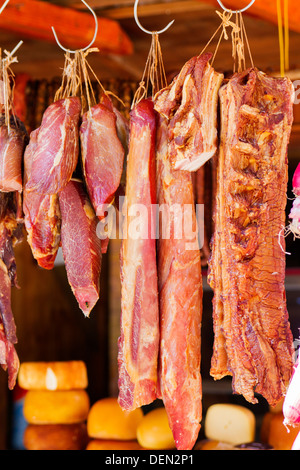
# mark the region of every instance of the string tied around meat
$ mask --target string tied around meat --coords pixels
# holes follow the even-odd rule
[[[152,34],[152,38],[150,48],[141,81],[140,80],[139,85],[135,93],[132,104],[132,108],[140,101],[145,98],[149,96],[155,96],[156,93],[167,85],[167,81],[166,77],[161,48],[159,40],[159,34],[155,30]]]

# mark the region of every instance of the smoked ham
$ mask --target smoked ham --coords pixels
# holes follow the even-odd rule
[[[195,209],[194,194],[191,173],[187,171],[173,170],[171,162],[172,158],[169,154],[168,135],[168,122],[160,116],[157,132],[157,200],[160,210],[160,225],[158,245],[158,272],[160,323],[160,337],[159,382],[160,394],[167,412],[170,426],[178,450],[189,450],[193,448],[199,433],[202,416],[202,384],[200,370],[201,332],[202,310],[202,288],[201,265]]]
[[[168,127],[169,137],[169,150],[174,168],[191,171],[195,171],[199,168],[216,153],[218,142],[217,124],[218,92],[224,76],[214,70],[209,61],[212,56],[211,52],[193,57],[186,63],[170,85],[157,93],[155,99],[155,109],[169,121]]]
[[[81,103],[79,97],[69,97],[57,101],[51,104],[44,113],[37,137],[37,143],[32,157],[31,170],[26,185],[26,190],[44,194],[56,194],[64,188],[72,176],[77,164],[79,151],[79,122],[81,107]]]
[[[130,115],[130,130],[129,149],[127,161],[127,174],[124,230],[122,234],[121,261],[121,333],[119,339],[119,352],[118,356],[119,372],[119,395],[118,400],[121,407],[126,410],[131,410],[150,403],[157,398],[157,369],[159,338],[158,293],[156,256],[155,215],[151,206],[156,204],[155,175],[155,150],[156,120],[152,99],[144,99],[134,106]]]
[[[80,181],[71,179],[65,187],[59,194],[59,202],[61,214],[61,239],[62,251],[66,269],[69,284],[80,308],[86,317],[89,317],[91,311],[94,307],[99,298],[100,288],[101,260],[102,262],[101,245],[101,241],[97,234],[97,226],[98,220],[85,190],[84,184]]]
[[[25,151],[24,160],[24,182],[23,201],[24,223],[27,233],[27,241],[31,248],[32,253],[38,264],[45,269],[52,269],[53,267],[60,244],[60,230],[61,222],[59,202],[57,194],[40,194],[35,191],[26,191],[26,183],[31,171],[31,165],[38,138],[39,129],[35,129],[30,135],[30,142]]]
[[[22,191],[23,184],[22,177],[22,172],[23,156],[28,137],[26,129],[23,123],[15,116],[11,115],[10,118],[9,127],[5,122],[5,115],[3,114],[0,118],[0,190],[5,192]]]
[[[220,89],[221,125],[221,140],[218,159],[216,205],[214,217],[215,229],[213,238],[208,280],[214,292],[213,306],[214,340],[211,374],[216,380],[231,374],[234,393],[241,394],[251,403],[256,403],[255,393],[261,394],[271,405],[275,405],[283,396],[292,372],[294,351],[286,304],[285,287],[285,254],[278,240],[279,235],[285,224],[285,214],[287,183],[287,150],[293,118],[293,86],[288,78],[272,78],[254,68],[235,75]]]
[[[83,115],[80,130],[81,152],[82,164],[85,181],[90,198],[92,204],[98,217],[102,219],[105,215],[107,205],[112,203],[116,192],[119,186],[123,169],[124,154],[125,152],[117,132],[117,117],[114,111],[113,106],[109,97],[105,95],[105,100],[92,107]]]

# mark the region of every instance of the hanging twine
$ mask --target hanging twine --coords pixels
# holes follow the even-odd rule
[[[280,57],[280,73],[283,78],[285,75],[285,71],[289,69],[289,31],[288,8],[288,0],[284,0],[283,11],[284,19],[282,19],[282,13],[281,0],[277,0],[277,8],[278,30],[279,47]]]
[[[5,124],[10,130],[10,118],[13,113],[13,109],[14,85],[14,74],[11,68],[12,63],[18,62],[17,58],[14,54],[23,42],[21,40],[19,43],[11,53],[6,50],[4,50],[6,57],[1,58],[1,78],[2,82],[1,97],[1,103],[0,103],[3,107],[5,118]],[[0,57],[2,57],[2,51],[0,51]]]
[[[213,64],[222,39],[228,40],[229,36],[227,32],[227,28],[231,28],[232,53],[233,61],[233,72],[240,72],[246,69],[245,48],[245,43],[246,43],[252,67],[254,67],[253,60],[245,27],[241,11],[237,12],[235,18],[235,22],[231,21],[233,13],[234,12],[225,10],[222,12],[216,11],[217,15],[221,18],[221,23],[204,48],[199,55],[202,55],[212,41],[221,29],[221,33],[218,40],[212,60]]]
[[[142,78],[136,91],[133,100],[132,104],[132,108],[140,101],[145,98],[149,96],[154,96],[158,91],[167,86],[167,81],[163,61],[162,53],[160,44],[159,40],[159,36],[157,32],[153,32],[152,37],[150,49],[148,55],[143,74]]]
[[[97,103],[91,76],[96,80],[103,92],[108,95],[111,95],[121,102],[125,108],[125,105],[122,100],[113,93],[106,90],[88,62],[87,57],[91,52],[99,52],[99,48],[90,48],[86,50],[78,50],[74,52],[74,56],[70,57],[72,52],[67,51],[65,55],[65,61],[63,70],[61,86],[57,91],[54,98],[54,101],[68,97],[75,96],[79,96],[81,100],[81,112],[82,114],[88,110]]]

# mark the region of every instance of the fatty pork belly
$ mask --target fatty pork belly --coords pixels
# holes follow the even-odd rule
[[[19,359],[14,346],[17,342],[16,327],[11,306],[11,287],[18,287],[15,258],[13,247],[22,240],[22,221],[19,217],[20,212],[19,201],[19,195],[13,192],[9,193],[0,192],[0,287],[1,291],[0,302],[0,363],[3,369],[8,371],[8,383],[9,389],[14,389],[19,368]]]
[[[255,392],[262,395],[271,405],[275,405],[283,396],[293,368],[293,341],[287,312],[285,290],[285,254],[278,241],[279,234],[285,224],[285,214],[287,182],[287,150],[293,118],[293,88],[289,79],[269,77],[256,69],[252,69],[234,75],[220,90],[221,116],[221,140],[218,159],[216,207],[214,216],[215,230],[213,237],[208,280],[214,292],[213,307],[213,319],[215,336],[211,369],[211,375],[216,379],[232,374],[233,391],[244,396],[251,404],[256,402]]]
[[[91,311],[99,299],[101,266],[102,257],[101,248],[101,241],[97,234],[97,229],[98,219],[92,206],[82,181],[71,179],[65,187],[59,194],[59,201],[61,216],[61,246],[69,284],[80,308],[86,317],[89,317]]]
[[[160,213],[158,248],[158,278],[159,292],[160,326],[159,383],[161,397],[168,415],[169,423],[177,448],[181,450],[187,450],[192,449],[198,436],[202,414],[202,384],[200,371],[201,351],[202,289],[201,264],[195,208],[194,193],[191,172],[172,169],[168,143],[168,122],[160,116],[157,134],[157,197]]]
[[[79,97],[69,97],[57,101],[51,104],[44,113],[37,137],[37,142],[32,156],[31,169],[26,185],[26,191],[34,191],[41,194],[56,194],[63,189],[70,180],[77,165],[79,150],[79,121],[81,109],[81,103]]]
[[[26,144],[28,143],[28,135],[25,126],[17,116],[11,115],[9,121],[9,125],[6,125],[4,113],[0,118],[0,190],[5,192],[22,191],[23,184],[22,180],[23,162],[23,156]]]
[[[140,101],[132,110],[130,116],[130,127],[129,150],[127,160],[126,196],[121,251],[120,255],[121,273],[121,330],[119,341],[118,363],[119,367],[119,393],[118,400],[121,407],[126,410],[132,410],[143,405],[150,403],[157,398],[157,368],[159,341],[159,323],[157,273],[156,257],[155,212],[152,205],[156,205],[155,172],[155,151],[156,117],[153,108],[153,101],[149,98]]]
[[[157,93],[155,97],[155,103],[156,110],[169,121],[168,129],[169,135],[169,153],[172,157],[172,165],[177,169],[195,171],[199,168],[216,153],[218,143],[217,124],[218,92],[224,76],[216,72],[210,64],[212,53],[206,53],[189,59],[170,85]]]
[[[25,187],[31,171],[31,165],[35,149],[37,145],[39,128],[30,133],[30,140],[29,144],[26,148],[24,158],[24,182],[23,201],[24,223],[27,233],[27,240],[33,255],[39,266],[45,269],[53,269],[55,261],[60,244],[60,234],[61,220],[59,203],[57,194],[41,194],[35,191],[27,191]]]

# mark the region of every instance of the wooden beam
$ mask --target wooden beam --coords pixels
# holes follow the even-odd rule
[[[95,22],[91,13],[78,11],[74,9],[61,7],[47,2],[34,0],[10,0],[0,17],[0,28],[20,35],[21,39],[27,38],[52,42],[56,42],[50,26],[54,27],[59,40],[64,47],[74,50],[86,47],[91,41],[94,34]],[[99,17],[98,20],[98,33],[95,41],[92,47],[98,47],[101,53],[106,53],[122,55],[132,54],[133,50],[133,46],[131,40],[116,21],[106,18]]]
[[[252,16],[268,21],[277,25],[278,22],[277,17],[277,2],[274,0],[256,0],[252,6],[242,14]],[[289,0],[288,5],[289,28],[293,31],[300,32],[300,4],[299,0]],[[242,9],[250,3],[250,0],[224,0],[222,2],[225,7],[233,10]],[[222,10],[217,0],[197,0],[201,3],[207,3],[215,6],[218,10]],[[282,8],[282,16],[283,14],[283,6]]]
[[[148,4],[140,4],[138,10],[138,17],[155,16],[160,16],[164,14],[172,15],[173,14],[181,14],[193,12],[202,12],[200,11],[211,9],[211,6],[203,3],[203,4],[197,0],[179,0],[181,1],[161,2],[155,2]],[[117,20],[125,19],[134,17],[133,10],[132,5],[130,6],[111,8],[102,11],[105,17]]]

